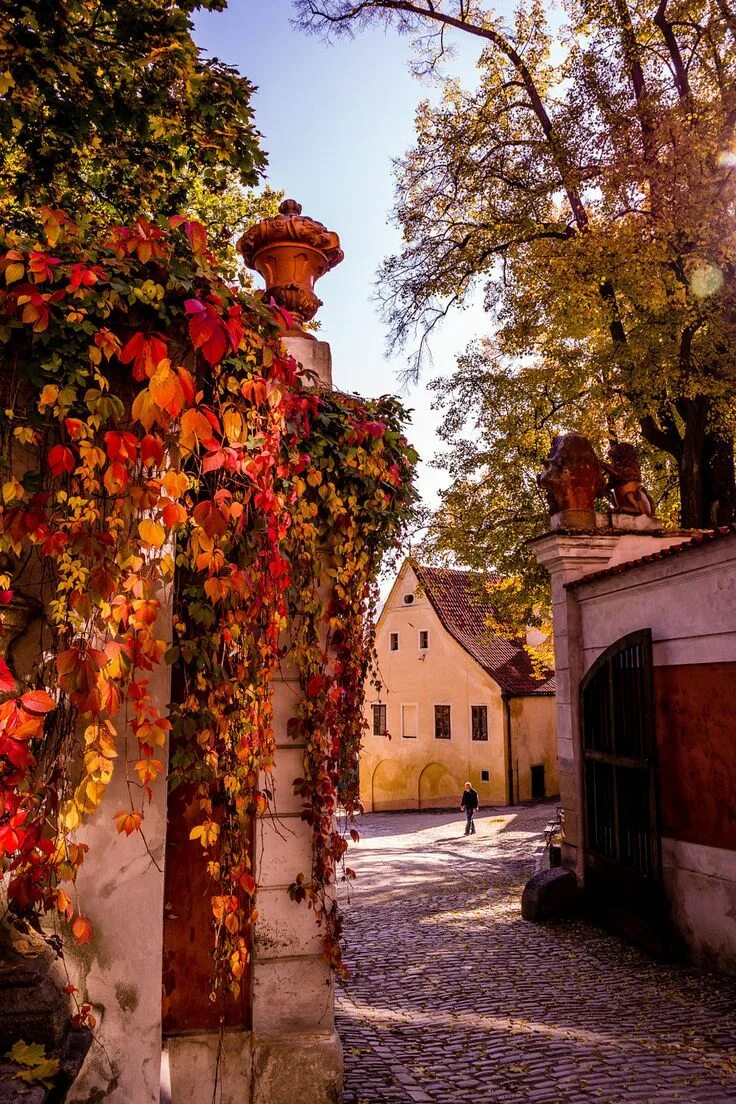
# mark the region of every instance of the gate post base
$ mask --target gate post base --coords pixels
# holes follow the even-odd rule
[[[245,1104],[249,1101],[252,1072],[252,1039],[250,1031],[226,1030],[222,1038],[222,1050],[218,1032],[207,1032],[169,1037],[167,1043],[171,1096],[171,1102],[186,1101],[186,1104],[212,1104],[216,1075],[218,1086],[217,1104]]]
[[[253,1044],[253,1091],[252,1104],[325,1104],[341,1104],[343,1097],[343,1058],[341,1041],[335,1031],[329,1035],[285,1036],[255,1036]]]

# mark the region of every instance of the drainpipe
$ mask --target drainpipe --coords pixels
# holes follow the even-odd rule
[[[504,707],[505,729],[505,740],[507,771],[507,790],[508,804],[513,806],[514,800],[514,787],[511,728],[510,695],[505,691],[501,694]]]

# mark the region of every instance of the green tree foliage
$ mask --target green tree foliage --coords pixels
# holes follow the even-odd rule
[[[0,217],[17,220],[23,208],[48,204],[79,213],[82,207],[107,219],[187,209],[193,189],[200,207],[206,195],[224,194],[228,205],[237,204],[239,187],[256,185],[265,163],[251,111],[252,84],[235,70],[216,59],[203,59],[192,37],[192,15],[197,9],[222,10],[227,0],[0,0]]]
[[[450,30],[473,36],[481,47],[478,84],[470,91],[443,77],[440,102],[419,106],[416,145],[398,167],[401,189],[397,212],[404,239],[403,251],[385,263],[381,281],[393,339],[402,344],[418,329],[423,342],[451,306],[462,302],[482,280],[494,336],[461,363],[459,373],[441,388],[448,413],[445,434],[460,474],[441,511],[442,544],[472,558],[464,532],[470,515],[489,532],[497,566],[521,557],[513,491],[532,532],[542,523],[543,510],[530,478],[550,434],[575,425],[599,436],[640,437],[653,460],[656,489],[663,493],[676,481],[684,525],[720,524],[736,514],[733,454],[736,376],[736,13],[726,0],[567,0],[565,27],[552,28],[542,3],[522,0],[511,27],[476,0],[296,0],[303,27],[322,33],[346,31],[375,19],[424,38],[426,61],[434,73]],[[463,414],[474,410],[478,435],[467,437]],[[471,391],[462,378],[473,366]]]

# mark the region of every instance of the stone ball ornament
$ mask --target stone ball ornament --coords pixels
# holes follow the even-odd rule
[[[313,319],[322,303],[314,291],[315,282],[344,259],[339,236],[319,222],[302,214],[302,206],[293,199],[286,199],[279,205],[279,214],[274,218],[262,220],[251,227],[240,239],[237,247],[248,267],[258,272],[265,281],[264,299],[271,300],[291,316],[294,326],[286,328],[286,334],[303,337],[311,337],[303,328],[306,323]]]

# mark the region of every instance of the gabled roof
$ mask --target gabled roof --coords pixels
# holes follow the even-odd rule
[[[565,584],[565,589],[575,589],[580,586],[616,575],[622,574],[638,567],[696,550],[714,541],[736,537],[736,523],[732,523],[715,529],[694,532],[690,540],[668,546],[649,554],[602,569]]]
[[[510,695],[549,695],[555,693],[555,679],[553,674],[540,681],[534,678],[531,661],[521,642],[494,634],[488,626],[488,619],[496,614],[490,599],[485,598],[479,585],[484,578],[480,574],[461,570],[423,567],[412,561],[411,565],[432,606],[444,627],[462,648]]]

